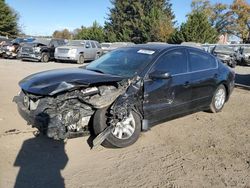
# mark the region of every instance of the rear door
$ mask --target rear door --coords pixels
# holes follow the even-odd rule
[[[192,107],[196,107],[207,106],[210,104],[211,100],[216,88],[216,83],[218,75],[218,63],[216,59],[214,57],[207,53],[203,52],[199,50],[192,49],[188,49],[189,64],[190,80],[190,84],[192,91]]]
[[[85,41],[84,57],[85,59],[90,60],[91,60],[92,56],[93,56],[92,49],[90,42],[91,41]]]
[[[91,59],[93,59],[93,61],[96,57],[97,51],[98,49],[94,41],[91,41],[92,51],[91,56],[92,54]]]
[[[143,107],[144,111],[145,119],[148,119],[150,123],[152,123],[163,120],[170,116],[175,114],[182,113],[189,110],[191,99],[191,95],[192,93],[189,86],[190,78],[188,73],[187,54],[186,50],[184,49],[177,49],[169,51],[164,54],[158,59],[150,70],[144,81],[144,102]],[[152,79],[148,76],[152,73],[158,71],[159,73],[166,72],[171,73],[171,77],[167,79]]]

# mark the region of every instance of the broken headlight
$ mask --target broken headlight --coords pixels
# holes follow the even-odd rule
[[[77,49],[70,49],[68,53],[70,55],[75,55],[77,51]]]
[[[40,52],[41,48],[39,47],[34,47],[34,52]]]

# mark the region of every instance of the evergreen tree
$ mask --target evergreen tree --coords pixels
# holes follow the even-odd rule
[[[105,24],[105,30],[108,41],[131,41],[137,43],[142,43],[150,41],[166,41],[173,29],[174,22],[173,21],[174,17],[169,0],[112,0],[111,2],[113,6],[110,10],[110,12],[108,20]]]
[[[100,42],[104,42],[104,34],[103,27],[101,26],[95,21],[91,27],[83,27],[82,25],[81,29],[79,29],[77,30],[74,38],[77,39],[91,40],[95,40]]]
[[[196,11],[189,15],[188,18],[187,22],[182,24],[179,30],[175,30],[177,31],[172,35],[170,42],[173,43],[189,42],[206,43],[213,43],[217,42],[218,38],[218,34],[215,28],[212,27],[208,20],[208,17],[202,12],[198,12]]]
[[[6,4],[4,0],[0,0],[0,35],[11,37],[16,37],[19,31],[18,26],[17,19],[18,21],[18,16],[16,12]]]

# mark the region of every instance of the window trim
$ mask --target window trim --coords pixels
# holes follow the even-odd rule
[[[150,74],[153,67],[158,60],[159,59],[165,54],[172,51],[172,50],[176,50],[181,49],[185,50],[186,54],[186,55],[187,60],[188,68],[186,73],[172,74],[171,77],[182,75],[195,73],[218,69],[219,65],[219,63],[218,59],[209,53],[201,50],[192,48],[184,47],[177,47],[175,48],[167,49],[162,52],[158,57],[156,57],[148,68],[148,69],[145,73],[143,77],[145,81],[146,80],[149,79],[149,74]],[[216,66],[215,68],[203,69],[204,70],[190,71],[189,68],[189,55],[188,50],[191,50],[189,49],[202,53],[206,54],[211,57],[216,61]]]
[[[187,49],[188,61],[188,72],[191,73],[201,72],[205,71],[210,70],[218,69],[218,61],[215,57],[208,53],[199,51],[195,49]],[[212,68],[203,69],[201,70],[191,71],[190,68],[190,56],[189,52],[191,51],[195,51],[195,52],[209,56],[215,61],[216,65],[216,67]]]
[[[186,55],[187,70],[188,71],[184,73],[172,74],[170,75],[172,76],[184,74],[187,74],[189,72],[188,63],[188,54],[186,49],[184,48],[172,48],[174,49],[170,49],[164,52],[158,57],[157,58],[152,64],[146,74],[145,73],[146,77],[144,78],[148,78],[149,74],[151,73],[154,66],[155,64],[156,66],[156,64],[160,58],[167,54],[167,53],[171,53],[171,51],[182,50],[184,51]]]

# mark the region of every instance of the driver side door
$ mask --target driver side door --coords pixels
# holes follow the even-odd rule
[[[143,107],[145,119],[149,120],[150,124],[164,120],[173,115],[179,114],[189,110],[190,109],[191,99],[192,92],[190,86],[190,76],[188,72],[187,51],[183,48],[181,49],[175,49],[167,52],[159,57],[150,70],[144,81],[144,98]],[[164,74],[165,73],[169,73],[170,77],[165,79],[157,78],[157,76],[152,78],[150,75]]]

